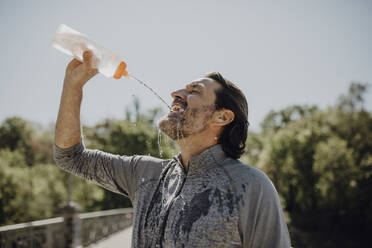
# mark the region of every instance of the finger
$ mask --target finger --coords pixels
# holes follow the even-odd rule
[[[92,51],[88,50],[86,50],[85,52],[84,50],[83,57],[83,61],[85,65],[89,68],[93,67],[92,66],[93,55]]]
[[[66,69],[66,71],[67,73],[72,71],[73,70],[78,66],[82,64],[82,62],[76,59],[72,59],[74,60],[70,61]]]
[[[97,70],[99,69],[93,68],[91,69],[87,72],[89,78],[91,78],[97,74],[98,74],[99,71]]]

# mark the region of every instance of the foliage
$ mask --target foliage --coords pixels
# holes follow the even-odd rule
[[[341,96],[337,105],[322,111],[315,107],[301,106],[292,106],[276,112],[272,111],[267,116],[262,124],[262,133],[251,135],[253,141],[247,141],[254,148],[254,152],[247,151],[246,160],[256,162],[258,167],[262,169],[270,176],[280,195],[286,212],[289,218],[291,232],[294,246],[305,247],[356,247],[364,245],[371,231],[372,217],[372,197],[372,122],[372,114],[364,109],[364,102],[363,95],[367,89],[367,85],[352,83],[347,96]]]
[[[0,148],[7,148],[12,151],[17,150],[24,154],[25,159],[27,164],[30,165],[34,162],[34,156],[32,152],[30,147],[29,142],[34,132],[30,125],[30,124],[18,117],[13,117],[5,120],[4,123],[0,127]]]
[[[27,191],[27,187],[22,187],[27,181],[27,174],[23,172],[27,170],[27,166],[23,156],[20,152],[16,151],[11,152],[8,148],[0,151],[0,219],[0,223],[5,224],[10,224],[13,220],[16,221],[22,219],[25,215],[25,210],[27,206],[24,205],[24,199],[27,199],[29,192]]]
[[[51,131],[41,130],[31,123],[18,117],[12,117],[5,120],[0,126],[0,225],[4,225],[25,222],[40,219],[50,218],[57,215],[60,209],[67,201],[67,189],[68,175],[54,165],[52,149],[54,144],[54,137]],[[93,127],[84,127],[85,141],[87,147],[94,149],[101,149],[107,152],[129,155],[138,154],[148,154],[159,157],[158,138],[158,133],[155,127],[155,119],[160,113],[159,107],[151,110],[146,114],[140,113],[140,105],[138,99],[134,111],[127,110],[127,120],[106,120]],[[72,184],[72,200],[78,203],[87,212],[114,208],[131,206],[130,202],[126,197],[110,192],[77,177],[73,177]],[[163,150],[162,157],[168,158],[175,153],[175,145],[164,136],[160,143]]]

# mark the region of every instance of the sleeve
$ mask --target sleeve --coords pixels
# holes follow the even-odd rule
[[[83,141],[67,149],[60,148],[54,144],[54,159],[58,167],[59,167],[65,171],[88,180],[105,188],[111,191],[125,195],[128,195],[132,201],[137,188],[140,181],[150,180],[159,177],[162,167],[162,160],[147,156],[119,156],[97,150],[90,150],[85,148]]]
[[[241,235],[243,243],[243,247],[248,248],[287,248],[291,247],[289,234],[278,195],[274,186],[268,177],[262,172],[251,181],[247,190],[244,195],[244,201],[241,211],[240,219]]]

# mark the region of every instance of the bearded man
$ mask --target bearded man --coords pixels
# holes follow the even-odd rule
[[[56,127],[54,153],[56,164],[64,170],[93,182],[107,189],[129,197],[134,207],[134,220],[131,247],[290,247],[290,240],[277,192],[268,177],[261,171],[237,160],[243,153],[248,129],[248,107],[244,94],[232,83],[225,79],[218,73],[211,73],[202,78],[192,82],[171,94],[173,99],[171,112],[159,121],[159,127],[163,132],[178,143],[181,153],[168,161],[148,156],[119,156],[96,150],[86,149],[82,141],[82,134],[80,120],[80,108],[84,84],[98,72],[92,66],[92,53],[86,50],[83,63],[76,60],[71,61],[67,68]]]

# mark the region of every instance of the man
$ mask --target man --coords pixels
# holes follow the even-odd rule
[[[95,150],[88,150],[83,146],[80,119],[80,109],[83,85],[98,72],[91,67],[92,54],[88,51],[84,53],[84,63],[74,60],[67,67],[55,135],[55,160],[58,166],[69,172],[94,182],[109,190],[123,194],[127,193],[133,204],[134,210],[134,219],[132,239],[132,247],[290,247],[289,235],[275,188],[264,173],[237,160],[244,151],[248,127],[248,108],[244,95],[237,87],[217,73],[212,73],[201,79],[193,81],[184,88],[172,93],[173,100],[171,112],[159,122],[159,128],[178,143],[181,153],[168,161],[146,156],[118,156]]]

